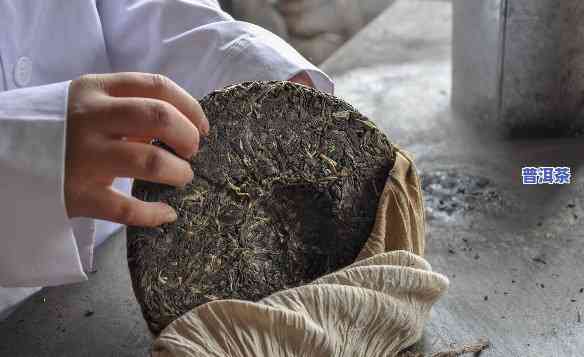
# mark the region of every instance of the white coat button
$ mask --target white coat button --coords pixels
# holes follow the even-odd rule
[[[19,58],[16,63],[14,71],[14,81],[17,86],[22,87],[26,86],[30,82],[32,73],[32,60],[28,57],[24,56]]]

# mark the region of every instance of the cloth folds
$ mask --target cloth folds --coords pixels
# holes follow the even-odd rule
[[[232,356],[237,357],[260,356],[264,357],[303,356],[320,357],[339,356],[395,356],[398,352],[419,340],[433,304],[446,292],[450,281],[444,276],[432,271],[430,264],[422,258],[424,251],[424,211],[420,184],[413,161],[407,153],[398,148],[394,167],[390,173],[380,200],[375,225],[369,238],[354,264],[320,278],[310,284],[277,292],[257,302],[230,300],[215,301],[195,308],[169,325],[154,342],[152,355],[156,357]]]

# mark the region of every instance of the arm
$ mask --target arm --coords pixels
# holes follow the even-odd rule
[[[136,73],[120,73],[111,75],[87,75],[73,81],[0,93],[0,220],[3,230],[0,236],[0,286],[9,287],[65,284],[87,279],[83,269],[90,268],[93,245],[93,220],[88,217],[139,226],[156,226],[177,219],[174,210],[162,202],[143,202],[118,192],[112,185],[115,177],[133,177],[180,187],[192,179],[192,171],[185,159],[197,152],[199,137],[208,133],[208,123],[197,101],[174,83],[161,76]],[[177,152],[179,157],[147,143],[154,138],[160,138]]]
[[[288,80],[308,75],[308,84],[313,83],[316,88],[331,93],[333,92],[333,83],[326,75],[303,57],[283,40],[266,30],[246,22],[236,21],[229,15],[221,10],[217,2],[213,0],[124,1],[116,0],[98,0],[98,9],[102,21],[108,54],[114,71],[125,71],[129,70],[164,74],[184,88],[194,97],[201,97],[212,91],[234,83],[251,80]]]
[[[0,286],[29,286],[66,284],[86,279],[78,250],[88,247],[79,246],[73,233],[74,227],[65,212],[63,186],[64,177],[66,116],[68,81],[56,84],[9,91],[0,93],[0,196],[2,200],[0,207],[0,225],[2,229],[0,236]]]
[[[103,209],[98,213],[86,211],[80,202],[92,203],[82,192],[64,184],[66,177],[86,186],[83,175],[66,174],[65,153],[76,154],[79,162],[88,161],[79,153],[106,149],[82,147],[78,150],[73,146],[91,143],[80,139],[83,128],[75,124],[83,121],[66,119],[71,102],[69,96],[69,82],[10,91],[0,94],[0,195],[4,200],[1,210],[2,235],[0,239],[0,286],[45,286],[77,282],[87,278],[82,269],[90,267],[93,242],[93,221],[84,217],[94,217],[122,223],[160,224],[165,206],[134,212],[127,207],[114,212]],[[330,79],[279,38],[265,30],[247,23],[235,21],[220,9],[215,1],[137,1],[97,0],[113,71],[127,70],[164,73],[195,96],[201,96],[213,90],[239,81],[254,80],[293,79],[329,92],[333,89]],[[89,105],[85,112],[97,111],[96,120],[102,107]],[[124,199],[115,193],[108,191],[120,204]],[[178,115],[172,115],[174,123],[185,122]],[[108,93],[98,94],[94,87],[87,92],[110,97]],[[171,158],[165,158],[164,163],[170,165]],[[117,101],[121,109],[126,102]],[[143,203],[132,202],[132,208]],[[103,100],[103,107],[112,108]],[[121,176],[136,177],[133,173]],[[77,138],[72,145],[69,138]]]

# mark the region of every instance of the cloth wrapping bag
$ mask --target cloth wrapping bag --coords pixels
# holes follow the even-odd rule
[[[429,318],[432,305],[446,292],[449,282],[445,276],[432,272],[431,266],[422,258],[424,250],[424,209],[420,184],[413,161],[407,153],[398,149],[394,167],[391,171],[380,199],[375,223],[370,236],[354,264],[318,279],[310,284],[277,292],[257,302],[234,300],[213,301],[192,310],[170,324],[154,342],[152,355],[158,357],[231,356],[235,357],[332,356],[393,356],[420,339],[425,323]]]

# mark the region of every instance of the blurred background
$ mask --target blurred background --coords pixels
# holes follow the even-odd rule
[[[318,65],[325,61],[330,55],[396,0],[253,0],[220,0],[221,6],[236,19],[256,24],[269,30],[286,40],[308,59]]]

